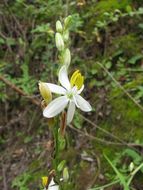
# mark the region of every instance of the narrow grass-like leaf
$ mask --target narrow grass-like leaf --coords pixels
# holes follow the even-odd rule
[[[113,164],[108,157],[104,154],[104,156],[113,169],[117,175],[120,181],[124,188],[124,190],[129,190],[129,187],[125,179],[125,178],[118,170]]]
[[[111,186],[120,182],[119,178],[118,180],[112,182],[102,186],[93,188],[89,190],[100,190]]]

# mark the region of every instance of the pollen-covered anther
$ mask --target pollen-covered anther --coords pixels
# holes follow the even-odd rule
[[[48,178],[49,177],[46,176],[42,177],[42,183],[43,187],[47,187],[48,183]]]
[[[82,87],[84,82],[84,78],[81,74],[79,70],[76,70],[71,77],[70,82],[70,83],[72,87],[75,86],[76,86],[78,90]]]

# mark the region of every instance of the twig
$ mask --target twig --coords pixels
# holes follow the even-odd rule
[[[9,5],[8,4],[6,0],[3,0],[6,7],[9,12],[13,18],[19,30],[23,36],[25,36],[22,28],[19,22],[11,10]]]
[[[81,117],[90,124],[94,127],[98,128],[99,130],[113,138],[117,140],[122,143],[126,143],[125,142],[116,136],[107,131],[96,124],[87,118],[85,117],[81,114],[80,115]]]
[[[6,177],[5,167],[3,163],[2,164],[2,169],[3,183],[3,190],[8,190],[7,186]]]
[[[7,38],[2,32],[1,33],[0,31],[0,35],[6,42]],[[7,44],[6,44],[10,52],[12,52],[12,51],[11,47]]]
[[[32,127],[33,123],[34,122],[37,115],[37,108],[34,112],[32,117],[27,131],[29,132],[27,133],[29,133]]]
[[[108,145],[116,145],[123,146],[128,144],[126,144],[113,142],[111,141],[107,141],[100,138],[94,136],[86,132],[84,132],[76,128],[71,125],[69,125],[70,128],[75,131],[93,140],[95,140],[101,143]]]
[[[66,8],[65,15],[68,16],[69,4],[69,0],[66,0]]]
[[[0,126],[0,135],[6,130],[8,130],[10,126],[14,125],[19,122],[23,119],[27,111],[26,109],[24,112],[18,115],[18,117],[13,118],[9,121],[7,123],[5,126]]]
[[[88,189],[86,190],[90,190],[90,189],[95,183],[96,185],[96,182],[101,172],[101,165],[99,157],[95,154],[94,155],[96,158],[97,169],[95,173],[95,175],[93,179],[88,186]]]
[[[40,104],[40,102],[39,101],[34,99],[31,97],[18,87],[16,86],[4,77],[2,76],[0,76],[0,80],[2,81],[10,87],[19,94],[26,97],[28,99],[34,104],[39,106]]]
[[[114,185],[120,182],[119,178],[118,180],[116,180],[107,184],[102,186],[89,189],[90,190],[100,190]]]
[[[135,105],[139,107],[141,111],[143,111],[143,107],[128,93],[124,88],[113,76],[103,65],[98,62],[96,62],[110,77],[121,90],[135,103]]]
[[[3,39],[7,40],[7,37],[1,32],[0,31],[0,35]]]
[[[104,50],[103,55],[106,56],[108,44],[107,39],[108,41],[108,27],[106,27],[105,31],[105,35],[104,46]]]
[[[71,125],[69,125],[70,128],[75,131],[89,138],[90,139],[95,140],[103,144],[108,145],[113,145],[122,146],[133,147],[138,146],[143,147],[143,145],[141,144],[129,143],[123,142],[125,143],[118,143],[110,141],[107,141],[100,138],[94,136],[86,132],[84,132],[76,128]]]

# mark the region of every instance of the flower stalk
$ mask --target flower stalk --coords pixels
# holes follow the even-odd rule
[[[53,118],[58,115],[62,113],[61,122],[59,122],[60,118],[61,117],[57,117],[55,121],[55,126],[52,126],[51,129],[53,135],[54,143],[54,149],[53,147],[54,155],[52,161],[52,168],[55,170],[60,186],[62,186],[62,182],[61,184],[60,180],[62,174],[62,178],[66,183],[69,179],[69,174],[68,169],[66,165],[66,160],[61,160],[60,154],[65,148],[66,143],[65,136],[65,132],[66,126],[72,122],[75,112],[76,107],[77,108],[85,112],[88,112],[92,110],[92,108],[88,101],[85,100],[81,95],[84,88],[84,77],[79,70],[76,70],[69,79],[68,70],[69,72],[69,67],[71,63],[71,53],[69,47],[68,48],[69,42],[69,30],[72,20],[72,16],[68,16],[64,21],[64,23],[58,20],[56,23],[56,29],[55,40],[56,46],[58,50],[61,64],[58,74],[58,79],[61,86],[56,84],[51,83],[39,82],[39,90],[42,97],[46,103],[46,105],[43,110],[43,116],[47,118]],[[44,177],[42,179],[42,183],[45,190],[59,190],[59,185],[54,182],[55,174],[51,179]],[[52,101],[52,93],[59,95]],[[61,123],[61,125],[58,124]]]

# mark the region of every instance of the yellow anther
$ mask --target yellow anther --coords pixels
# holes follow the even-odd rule
[[[84,77],[80,74],[77,78],[76,82],[75,83],[75,84],[78,88],[79,90],[82,86],[84,81]]]
[[[75,80],[76,76],[79,72],[79,70],[76,70],[72,75],[70,80],[70,84],[71,83]]]
[[[82,87],[84,80],[84,78],[81,74],[79,70],[78,70],[76,71],[75,71],[71,77],[70,82],[72,87],[75,86],[79,89],[78,90]]]
[[[46,176],[42,177],[42,183],[43,187],[47,187],[48,183],[48,178],[49,177]]]

